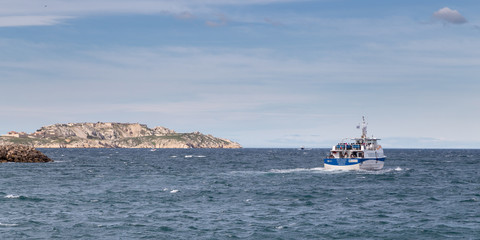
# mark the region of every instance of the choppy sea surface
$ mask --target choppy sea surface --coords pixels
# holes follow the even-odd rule
[[[0,163],[0,235],[2,239],[450,239],[480,239],[480,150],[433,150],[385,149],[387,157],[384,169],[380,171],[325,171],[322,158],[327,154],[328,149],[316,149],[305,151],[294,149],[171,149],[152,151],[148,149],[42,149],[55,163]]]

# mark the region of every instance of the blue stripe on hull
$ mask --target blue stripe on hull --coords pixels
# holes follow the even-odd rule
[[[325,158],[324,160],[324,164],[332,165],[337,166],[350,166],[360,164],[363,162],[370,160],[383,161],[385,161],[385,158]]]

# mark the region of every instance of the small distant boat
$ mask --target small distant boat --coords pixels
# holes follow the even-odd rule
[[[149,150],[152,151],[152,152],[158,150],[156,148],[153,148]]]
[[[306,150],[304,151],[308,150],[312,150],[312,148],[305,148],[304,146],[300,146],[302,147],[298,148],[298,150],[303,150],[301,151]]]
[[[347,141],[343,141],[332,147],[329,155],[324,160],[324,168],[334,170],[379,170],[383,168],[386,157],[383,150],[382,146],[377,143],[381,139],[367,137],[367,125],[364,117],[361,125],[362,129],[362,136],[359,138],[352,138],[353,142],[348,143]],[[356,127],[360,129],[360,126]]]

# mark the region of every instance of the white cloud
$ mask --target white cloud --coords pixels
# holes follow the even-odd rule
[[[174,14],[174,16],[178,19],[192,19],[196,17],[191,13],[187,11],[184,12],[178,13],[179,14]]]
[[[186,2],[182,2],[142,0],[135,1],[119,0],[114,1],[110,0],[90,0],[74,1],[52,0],[41,2],[30,0],[4,0],[0,9],[0,27],[25,26],[32,26],[51,25],[58,24],[69,18],[82,17],[89,15],[108,14],[159,14],[170,15],[177,18],[189,18],[193,17],[192,10],[190,6]]]
[[[82,17],[87,15],[108,14],[159,14],[170,15],[176,18],[187,19],[202,16],[206,18],[213,16],[218,19],[215,21],[207,21],[206,24],[210,26],[220,26],[226,24],[226,17],[214,13],[219,11],[218,8],[224,5],[248,5],[269,4],[279,2],[288,2],[294,0],[256,0],[250,1],[228,0],[218,0],[198,1],[180,0],[176,1],[166,0],[138,0],[134,1],[128,0],[89,0],[75,1],[53,0],[39,2],[34,0],[3,0],[0,10],[0,16],[1,20],[0,27],[17,26],[34,26],[58,24],[69,17]]]
[[[61,23],[63,20],[68,19],[73,17],[63,16],[0,16],[0,27],[7,27],[30,26],[42,26],[55,25]]]
[[[2,2],[2,7],[0,10],[0,15],[68,15],[102,14],[123,13],[131,13],[146,14],[168,12],[180,13],[189,10],[188,5],[182,2],[142,0],[135,1],[125,0],[93,0],[73,1],[53,0],[45,1],[45,3],[39,3],[38,1],[28,0],[6,0]]]
[[[219,14],[215,15],[217,16],[218,20],[213,21],[211,20],[206,21],[206,25],[211,27],[215,27],[222,26],[226,25],[228,21],[227,17],[223,14]]]
[[[462,24],[467,22],[466,18],[462,15],[456,10],[453,10],[447,7],[445,7],[433,13],[433,17],[439,20],[443,21],[447,23],[458,24]]]

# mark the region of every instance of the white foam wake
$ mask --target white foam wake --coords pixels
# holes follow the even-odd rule
[[[303,168],[285,169],[272,169],[267,172],[272,173],[289,173],[304,172],[308,172],[313,173],[311,172],[318,173],[340,173],[347,172],[349,171],[341,170],[334,170],[326,169],[323,167],[317,167],[315,168]]]
[[[311,169],[305,168],[296,168],[292,169],[272,169],[267,172],[276,173],[287,173],[304,172],[311,171]]]
[[[408,168],[404,169],[399,167],[393,168],[387,168],[380,170],[356,170],[330,169],[326,169],[323,167],[317,167],[313,168],[303,168],[281,169],[271,169],[267,171],[232,171],[228,174],[241,175],[246,175],[269,174],[279,174],[302,173],[337,174],[356,173],[363,174],[383,174],[393,172],[401,172],[409,170]]]
[[[232,171],[227,174],[240,175],[246,175],[269,174],[278,174],[301,173],[309,173],[332,174],[344,174],[348,173],[369,174],[383,174],[393,172],[401,172],[408,171],[410,168],[403,168],[399,167],[393,168],[386,168],[379,170],[354,170],[332,169],[326,169],[323,167],[317,167],[313,168],[303,168],[281,169],[271,169],[267,171]]]
[[[402,172],[410,170],[410,168],[405,168],[397,167],[395,168],[386,168],[379,170],[362,170],[358,171],[361,173],[372,174],[378,175],[395,172]]]

